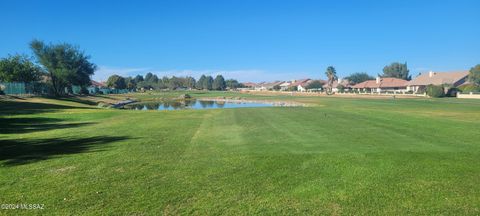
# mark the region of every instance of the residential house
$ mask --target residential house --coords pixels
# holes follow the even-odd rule
[[[244,88],[249,89],[254,89],[257,84],[252,82],[244,82],[246,83],[242,83],[244,87]]]
[[[344,87],[342,88],[346,90],[351,89],[351,85],[349,80],[347,79],[343,79],[339,78],[339,79],[334,81],[332,84],[332,92],[339,92],[340,90],[340,85]],[[326,80],[324,86],[323,84],[323,89],[329,88],[328,87],[328,83]]]
[[[422,74],[407,83],[407,90],[415,92],[424,91],[427,85],[444,85],[447,87],[457,87],[465,83],[467,79],[469,72],[467,71],[443,72],[435,72],[431,71],[428,73]],[[445,90],[448,91],[448,89]]]
[[[355,85],[351,88],[357,91],[371,92],[375,92],[379,93],[383,91],[404,92],[408,91],[406,85],[408,81],[406,80],[395,78],[384,78],[378,77],[374,80],[368,80],[361,83]]]
[[[289,87],[290,87],[293,82],[291,81],[285,81],[287,82],[282,82],[284,83],[280,84],[280,90],[283,91],[287,91]]]
[[[106,84],[102,82],[98,82],[93,80],[91,80],[91,85],[87,87],[89,94],[96,94],[100,92],[108,94],[110,90],[111,89],[107,88]]]
[[[295,86],[297,87],[297,91],[304,92],[306,92],[307,91],[306,86],[313,80],[306,78],[308,79],[304,79],[298,80],[292,83],[291,86]]]

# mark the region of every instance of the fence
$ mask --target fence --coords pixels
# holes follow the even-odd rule
[[[0,83],[0,89],[5,93],[3,94],[23,95],[27,95],[32,94],[37,95],[48,94],[49,90],[49,86],[45,83],[41,83],[35,82],[31,83],[13,82],[2,82],[4,83]]]
[[[480,99],[480,93],[478,92],[462,93],[458,92],[457,94],[457,98],[472,99]]]
[[[49,85],[45,83],[35,82],[31,83],[15,82],[0,82],[0,89],[4,94],[11,95],[46,95],[52,93],[51,89]],[[88,94],[124,94],[130,92],[126,89],[117,89],[103,88],[89,87],[85,89],[90,93]],[[82,87],[74,85],[69,88],[65,88],[65,93],[69,94],[82,94]]]

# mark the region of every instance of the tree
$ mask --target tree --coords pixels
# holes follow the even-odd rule
[[[306,89],[321,89],[323,88],[323,84],[322,82],[318,80],[315,80],[307,84]]]
[[[51,82],[54,94],[58,96],[65,93],[63,88],[67,87],[71,88],[73,85],[86,86],[91,83],[90,76],[93,75],[96,69],[96,65],[90,62],[89,63],[90,56],[85,55],[83,51],[80,51],[78,47],[66,43],[56,44],[46,44],[43,42],[38,40],[34,40],[29,44],[38,61],[47,72]]]
[[[364,72],[356,72],[358,73],[354,73],[349,76],[345,77],[349,82],[353,84],[357,84],[368,80],[374,80],[375,78],[371,76]]]
[[[194,78],[189,76],[185,78],[185,87],[190,89],[194,89],[195,88],[195,84],[196,82]]]
[[[222,75],[217,75],[214,81],[213,82],[212,86],[213,90],[218,90],[222,91],[226,89],[226,84],[224,79]]]
[[[134,78],[130,77],[127,77],[126,79],[125,77],[126,87],[128,90],[132,90],[136,89],[136,84]]]
[[[138,75],[134,78],[134,82],[137,83],[144,81],[144,80],[143,76],[139,75]]]
[[[480,85],[480,64],[475,65],[477,66],[471,68],[469,72],[469,76],[468,77],[469,81],[477,85]]]
[[[108,87],[116,89],[125,89],[127,88],[127,84],[124,78],[118,75],[113,75],[109,77],[106,84],[107,84]]]
[[[207,79],[205,75],[201,75],[201,76],[197,82],[196,85],[197,89],[204,89],[205,84],[206,80]]]
[[[204,83],[203,84],[203,89],[208,90],[212,90],[213,88],[213,84],[214,80],[213,80],[212,76],[207,76],[205,79]]]
[[[159,79],[157,75],[153,75],[150,80],[151,83],[158,83]]]
[[[144,81],[148,83],[151,82],[152,77],[153,79],[153,74],[149,72],[149,73],[146,74],[145,77]]]
[[[182,87],[181,79],[178,78],[174,76],[169,80],[169,85],[168,85],[170,90],[174,90],[180,87]]]
[[[336,79],[337,81],[337,77],[335,68],[333,66],[329,66],[326,71],[325,73],[327,77],[327,87],[328,85],[327,93],[332,93],[332,89],[333,83]]]
[[[383,75],[379,75],[382,77],[390,77],[402,79],[407,80],[411,80],[411,76],[409,75],[409,71],[407,65],[407,63],[402,64],[397,62],[395,62],[391,64],[384,67],[383,70]]]
[[[13,56],[9,56],[0,60],[0,81],[7,82],[24,82],[28,83],[40,80],[42,75],[44,74],[41,68],[34,64],[30,59],[30,58],[24,55],[15,55]]]
[[[226,86],[231,89],[233,89],[242,88],[243,86],[244,85],[240,83],[236,80],[234,79],[229,79],[224,82],[226,82]]]

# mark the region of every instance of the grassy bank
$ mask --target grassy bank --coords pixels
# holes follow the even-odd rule
[[[307,107],[283,107],[201,110],[159,111],[141,111],[101,109],[87,103],[52,99],[34,98],[0,102],[0,203],[45,203],[45,210],[20,210],[29,214],[193,214],[338,214],[380,215],[417,214],[473,215],[480,214],[480,132],[480,101],[451,99],[373,99],[314,97],[266,96],[215,92],[211,93],[190,93],[195,97],[239,97],[274,100],[292,100],[311,105]],[[181,93],[131,94],[127,96],[145,100],[177,96]],[[0,214],[16,214],[19,210],[0,210]]]

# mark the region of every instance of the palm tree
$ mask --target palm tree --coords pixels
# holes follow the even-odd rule
[[[329,66],[326,71],[325,73],[328,79],[327,85],[328,87],[327,94],[331,94],[332,92],[332,86],[334,81],[337,80],[337,77],[335,68],[333,66]]]

